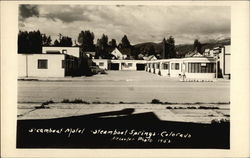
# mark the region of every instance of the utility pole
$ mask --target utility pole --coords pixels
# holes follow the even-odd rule
[[[218,56],[215,57],[216,61],[216,80],[218,77]]]

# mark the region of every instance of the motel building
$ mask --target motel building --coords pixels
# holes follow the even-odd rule
[[[161,76],[174,77],[176,78],[179,77],[182,79],[189,79],[193,80],[198,79],[211,80],[216,78],[216,60],[213,58],[209,57],[193,57],[191,58],[171,59],[166,59],[154,61],[149,61],[147,64],[147,68],[145,69],[149,72],[161,75]]]
[[[128,71],[144,71],[148,72],[165,77],[179,78],[183,81],[198,80],[210,81],[220,77],[219,74],[224,78],[230,78],[230,46],[225,46],[221,48],[219,52],[217,48],[212,52],[213,56],[204,56],[200,55],[196,56],[183,58],[159,59],[152,57],[145,60],[136,60],[114,59],[91,59],[96,65],[105,70]],[[42,54],[18,54],[18,77],[55,77],[76,76],[80,67],[80,61],[79,59],[80,51],[79,47],[43,47]]]
[[[132,71],[144,71],[145,69],[145,65],[147,61],[141,60],[124,60],[106,59],[92,59],[92,60],[96,65],[105,70],[115,70],[120,71],[122,70],[127,71],[131,70]]]
[[[62,77],[75,75],[79,66],[79,47],[43,47],[42,52],[42,54],[18,54],[18,77],[22,78],[23,77]]]

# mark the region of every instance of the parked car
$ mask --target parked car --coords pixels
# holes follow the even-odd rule
[[[90,69],[93,74],[106,74],[105,70],[100,68],[99,66],[90,66]]]

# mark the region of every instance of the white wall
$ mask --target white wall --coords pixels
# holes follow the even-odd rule
[[[169,60],[161,60],[160,65],[160,75],[163,76],[169,76],[169,75],[170,69],[169,71],[170,66],[169,65],[170,65]],[[168,64],[168,68],[169,69],[164,69],[163,66],[164,64]]]
[[[187,58],[185,59],[185,58],[183,59],[184,63],[182,66],[183,66],[186,64],[185,68],[183,67],[183,72],[182,74],[186,73],[185,74],[186,78],[191,79],[214,79],[216,77],[216,73],[215,72],[211,73],[192,73],[188,72],[188,63],[214,63],[215,65],[215,61],[216,62],[214,58]]]
[[[128,61],[123,61],[121,65],[121,70],[136,70],[136,62]],[[130,63],[130,67],[129,65]]]
[[[226,53],[225,58],[225,72],[224,73],[226,74],[230,74],[230,61],[231,55],[227,55]]]
[[[22,54],[18,54],[18,76],[23,77],[27,76],[26,69],[27,69],[26,65],[27,66],[26,62],[26,58],[27,56]]]
[[[228,46],[225,46],[225,61],[224,59],[225,64],[225,68],[224,73],[226,74],[230,74],[230,60],[231,54],[230,45],[226,45]]]
[[[186,72],[185,74],[186,78],[193,79],[214,79],[215,77],[215,73],[188,73]]]
[[[95,65],[97,65],[101,68],[104,69],[108,69],[108,60],[104,59],[92,59],[93,62],[97,64]],[[100,63],[103,63],[103,66],[100,66]]]
[[[66,59],[65,58],[65,55],[61,54],[35,54],[27,55],[19,54],[19,62],[21,62],[17,65],[19,65],[23,68],[18,68],[20,69],[20,73],[18,73],[19,77],[24,77],[28,75],[28,77],[64,77],[64,68],[62,68],[62,60]],[[47,69],[38,69],[38,59],[47,59],[48,66]],[[24,74],[24,71],[23,66],[24,68],[27,63],[27,68]],[[26,60],[23,59],[25,58]]]
[[[182,66],[182,62],[180,61],[171,61],[169,66],[170,70],[170,77],[179,77],[179,74],[181,74]],[[173,64],[178,63],[179,63],[179,69],[175,70],[176,69],[172,69],[172,63],[175,63]]]
[[[145,64],[146,62],[147,61],[139,60],[112,60],[109,62],[114,63],[119,63],[119,69],[122,70],[135,70],[133,71],[137,70],[137,66],[135,65],[140,64]],[[128,66],[129,63],[133,64],[131,65],[133,66]]]
[[[75,57],[79,57],[80,52],[80,48],[78,47],[42,47],[42,53],[46,54],[48,50],[49,51],[59,51],[62,55],[64,49],[65,51],[66,49],[65,54],[67,54]]]

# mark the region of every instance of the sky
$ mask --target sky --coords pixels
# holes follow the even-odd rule
[[[59,32],[64,36],[68,36],[72,38],[74,42],[78,37],[79,33],[83,30],[89,30],[95,34],[95,43],[98,38],[101,38],[102,34],[108,35],[109,40],[114,39],[119,43],[124,35],[126,34],[131,44],[136,44],[146,42],[161,42],[164,37],[167,38],[173,36],[176,44],[190,44],[194,42],[194,39],[198,39],[202,42],[218,39],[230,38],[231,22],[230,7],[218,6],[169,6],[119,5],[19,5],[19,30],[24,31],[30,31],[39,30],[41,32],[51,36],[53,40],[58,39]]]

